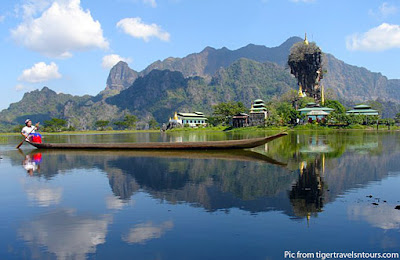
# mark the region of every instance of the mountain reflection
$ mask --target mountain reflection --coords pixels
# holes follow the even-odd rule
[[[286,138],[279,139],[253,152],[249,151],[205,152],[130,152],[60,151],[33,151],[32,156],[38,152],[42,153],[41,171],[34,176],[46,179],[50,179],[57,174],[73,169],[100,169],[107,175],[111,189],[115,197],[106,197],[107,209],[121,209],[129,202],[132,195],[140,190],[150,194],[153,198],[172,203],[188,203],[195,207],[201,207],[208,211],[227,210],[238,208],[254,213],[276,210],[296,218],[307,218],[322,211],[324,206],[348,190],[386,177],[388,173],[400,170],[399,145],[386,136],[366,133],[345,133],[338,134],[291,134]],[[124,237],[128,240],[129,234]]]

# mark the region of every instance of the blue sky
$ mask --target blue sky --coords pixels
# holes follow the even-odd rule
[[[350,64],[364,67],[375,72],[380,72],[390,78],[400,78],[398,63],[400,59],[400,1],[356,0],[349,1],[339,0],[169,0],[116,0],[110,1],[80,0],[2,0],[0,6],[0,21],[1,65],[2,79],[1,84],[0,109],[7,108],[10,103],[19,101],[25,92],[47,86],[55,91],[77,95],[89,94],[94,95],[104,89],[110,67],[121,59],[127,61],[131,68],[140,71],[156,60],[162,60],[168,57],[183,57],[194,52],[199,52],[207,46],[217,48],[226,47],[230,49],[236,49],[251,43],[272,47],[279,45],[291,36],[303,36],[306,31],[309,39],[316,42],[323,50]]]

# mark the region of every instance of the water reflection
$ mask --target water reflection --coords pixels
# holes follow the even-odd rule
[[[120,210],[124,208],[125,206],[130,205],[134,205],[134,202],[131,200],[124,200],[114,195],[107,195],[105,199],[107,209]]]
[[[106,244],[132,252],[153,250],[156,245],[172,243],[180,237],[196,238],[189,250],[195,250],[200,242],[209,247],[213,247],[202,239],[208,234],[196,234],[209,226],[216,228],[227,223],[242,223],[237,225],[227,225],[220,235],[222,246],[246,243],[255,237],[253,242],[277,240],[276,244],[270,242],[272,248],[291,239],[281,234],[295,233],[311,240],[333,230],[331,226],[340,226],[341,235],[333,235],[330,241],[343,240],[345,244],[348,230],[356,231],[360,228],[371,234],[369,245],[378,243],[375,237],[377,229],[384,244],[377,248],[399,248],[398,233],[400,229],[399,210],[394,210],[393,201],[373,207],[370,202],[356,203],[350,199],[348,193],[354,190],[369,194],[370,183],[380,183],[390,175],[395,176],[400,173],[400,143],[396,135],[382,135],[371,133],[346,133],[334,133],[292,134],[251,151],[190,152],[78,151],[46,151],[34,150],[26,155],[11,151],[5,154],[13,166],[25,175],[25,161],[31,162],[40,155],[42,160],[31,178],[25,176],[19,183],[32,206],[37,206],[30,221],[25,219],[18,229],[19,236],[39,258],[56,257],[61,259],[72,258],[84,258],[107,248]],[[104,185],[103,193],[91,192],[97,186],[91,182],[97,177]],[[239,227],[245,221],[248,229],[252,229],[250,237]],[[311,225],[319,227],[303,233],[308,218]],[[158,247],[160,259],[167,254]],[[63,186],[64,182],[69,176],[71,185]],[[342,208],[345,216],[336,221]],[[257,248],[261,253],[265,247],[264,243]],[[348,205],[342,202],[344,197],[349,200]],[[335,205],[336,213],[328,205]],[[364,223],[361,228],[352,225]],[[97,176],[88,176],[95,171]],[[82,194],[72,195],[79,190]],[[92,212],[87,215],[80,212]]]
[[[296,211],[295,215],[308,217],[313,213],[322,211],[324,205],[331,202],[349,190],[362,187],[371,182],[381,180],[391,172],[397,172],[400,168],[400,143],[395,141],[397,136],[383,133],[366,132],[318,133],[311,134],[293,134],[288,136],[290,140],[277,140],[273,149],[268,149],[265,154],[283,161],[287,160],[288,168],[299,173],[298,179],[289,194],[293,206]]]
[[[24,223],[18,231],[19,236],[26,241],[34,254],[39,254],[38,259],[48,258],[47,254],[54,254],[59,259],[84,259],[88,253],[94,253],[98,245],[105,243],[105,239],[107,234],[107,227],[112,221],[112,217],[108,215],[97,217],[81,215],[76,214],[75,210],[71,209],[56,209],[58,210],[47,212],[39,216],[31,221]],[[46,251],[41,250],[42,246],[46,248]]]
[[[298,180],[295,185],[293,185],[292,189],[289,194],[290,200],[295,210],[295,215],[299,217],[305,217],[309,218],[313,213],[321,212],[323,207],[324,183],[323,177],[325,166],[324,167],[325,159],[325,155],[323,154],[321,155],[317,155],[313,160],[309,160],[308,163],[304,162],[301,162],[299,171],[299,175]]]
[[[158,225],[151,222],[149,222],[137,224],[132,228],[129,230],[128,234],[126,234],[122,236],[122,240],[130,244],[136,244],[134,243],[144,244],[148,241],[154,239],[159,238],[163,235],[168,231],[172,229],[174,225],[172,221],[166,221]]]
[[[290,216],[298,218],[308,218],[322,211],[325,204],[333,201],[347,190],[387,176],[390,169],[400,169],[399,153],[393,152],[383,158],[365,157],[384,152],[380,147],[385,146],[392,152],[397,144],[375,135],[335,134],[318,134],[311,135],[290,134],[287,139],[282,139],[253,151],[191,152],[136,152],[55,151],[41,151],[35,150],[29,155],[32,159],[39,154],[44,158],[39,175],[49,180],[58,173],[72,169],[100,169],[106,173],[114,196],[105,198],[108,209],[121,209],[129,202],[132,195],[142,189],[153,197],[175,203],[189,203],[194,206],[204,208],[209,211],[226,210],[238,208],[254,213],[273,210],[281,211]]]
[[[33,176],[34,172],[40,172],[40,164],[42,160],[42,155],[40,152],[32,154],[29,154],[25,155],[20,148],[18,151],[24,158],[22,162],[22,164],[25,170],[27,171],[28,175]]]
[[[289,201],[285,203],[277,202],[285,198],[285,193],[296,179],[297,174],[285,168],[285,163],[277,161],[264,155],[250,151],[212,152],[205,153],[199,152],[155,152],[151,153],[145,152],[93,152],[43,151],[43,161],[40,175],[46,178],[52,178],[56,167],[58,172],[73,168],[98,168],[105,172],[109,180],[110,187],[117,199],[107,199],[107,205],[112,208],[122,208],[124,203],[130,199],[134,193],[143,190],[150,194],[155,198],[164,199],[173,203],[188,203],[213,211],[235,207],[244,209],[253,212],[258,212],[278,209],[283,211],[292,212]]]
[[[398,211],[394,209],[393,205],[382,204],[378,206],[372,205],[359,205],[350,205],[348,209],[348,215],[351,220],[365,220],[373,226],[385,230],[400,230],[400,215]]]
[[[63,187],[55,187],[52,185],[50,185],[46,182],[40,181],[40,179],[33,179],[25,179],[21,180],[22,186],[25,191],[29,201],[30,201],[35,205],[42,207],[47,207],[59,204],[62,198],[63,191]]]

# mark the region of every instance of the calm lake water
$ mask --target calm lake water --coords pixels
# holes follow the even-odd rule
[[[200,152],[40,151],[23,144],[21,152],[14,149],[20,137],[0,137],[0,259],[273,259],[284,259],[285,251],[309,253],[385,252],[400,253],[400,210],[394,209],[400,202],[400,133],[347,131],[330,133],[310,132],[293,132],[288,136],[252,150],[243,152]],[[152,133],[93,135],[45,136],[45,142],[139,142],[158,141],[169,142],[235,139],[257,137],[264,134],[192,133],[165,134]]]

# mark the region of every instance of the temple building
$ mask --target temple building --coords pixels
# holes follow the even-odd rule
[[[379,112],[378,111],[371,108],[372,107],[364,104],[360,104],[353,107],[353,109],[346,112],[347,115],[360,115],[375,116],[379,116]]]
[[[202,112],[198,112],[186,113],[178,112],[180,113],[175,112],[174,117],[169,119],[169,124],[173,127],[179,126],[183,126],[187,125],[191,127],[206,126],[207,124],[207,119]]]
[[[249,115],[245,113],[238,113],[232,117],[232,126],[236,128],[241,127],[247,127],[249,124]]]
[[[249,126],[263,126],[265,125],[265,121],[268,115],[268,112],[265,104],[263,100],[260,99],[256,99],[252,104],[250,111],[249,120]]]
[[[305,108],[299,109],[297,110],[299,111],[301,115],[306,115],[307,118],[306,119],[308,122],[317,121],[317,122],[326,119],[326,118],[334,109],[327,107],[321,107],[315,103],[308,103]]]

